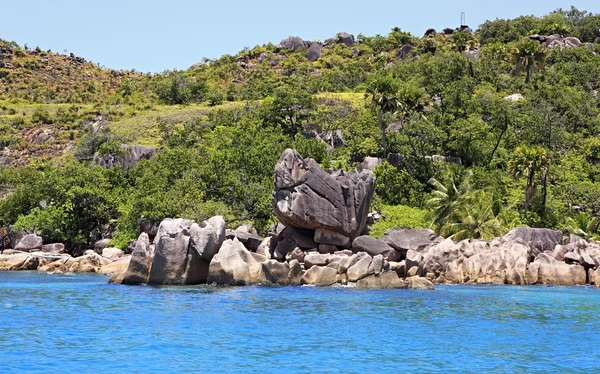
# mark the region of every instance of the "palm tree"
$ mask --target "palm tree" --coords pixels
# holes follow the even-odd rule
[[[526,220],[530,201],[535,194],[537,189],[537,184],[536,175],[541,174],[543,184],[545,185],[550,164],[546,149],[538,146],[531,147],[521,146],[516,148],[509,163],[508,173],[518,181],[521,176],[525,176],[527,180],[525,189],[524,216]]]
[[[443,226],[453,222],[457,222],[456,215],[466,201],[468,197],[471,187],[471,182],[473,175],[472,171],[468,170],[465,176],[457,186],[456,176],[451,174],[446,179],[445,184],[434,178],[429,179],[429,183],[435,188],[431,193],[432,197],[426,202],[430,209],[426,218],[432,221],[431,226],[436,227],[436,232],[440,233]]]
[[[401,104],[398,97],[399,83],[390,74],[384,73],[380,73],[370,81],[366,89],[365,98],[370,100],[370,105],[376,112],[379,127],[382,133],[382,144],[384,152],[384,157],[387,157],[387,148],[386,125],[384,119],[384,115],[387,113],[394,113],[397,111]]]
[[[526,74],[525,84],[529,83],[531,76],[531,68],[536,65],[543,67],[543,63],[545,59],[545,51],[537,41],[527,39],[519,42],[511,49],[510,56],[511,61],[515,66],[514,72],[517,74],[525,68]]]
[[[567,218],[566,222],[567,224],[566,229],[572,234],[580,236],[587,239],[600,235],[600,221],[596,217],[592,217],[584,212],[578,212],[575,216]]]
[[[456,215],[459,222],[447,222],[441,229],[441,234],[456,241],[471,238],[489,240],[502,234],[502,224],[499,219],[495,216],[493,208],[493,202],[490,195],[484,190],[476,190],[469,194],[465,199],[465,203],[460,206]]]

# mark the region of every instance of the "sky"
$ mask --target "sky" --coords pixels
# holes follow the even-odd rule
[[[70,52],[111,69],[133,69],[143,72],[159,72],[169,69],[185,69],[204,58],[217,58],[224,54],[234,54],[246,47],[253,47],[271,42],[275,44],[288,36],[299,36],[307,40],[325,40],[342,31],[369,36],[377,34],[386,35],[395,26],[419,36],[428,28],[458,27],[461,19],[461,12],[465,12],[467,24],[474,29],[486,20],[501,18],[514,18],[521,15],[544,15],[558,8],[568,9],[572,6],[595,13],[600,13],[600,2],[593,0],[576,1],[498,0],[491,2],[480,0],[464,0],[460,2],[433,0],[402,1],[374,0],[353,0],[337,1],[315,0],[294,1],[270,0],[215,0],[211,1],[157,0],[30,0],[26,1],[4,1],[0,8],[0,38],[56,52]]]

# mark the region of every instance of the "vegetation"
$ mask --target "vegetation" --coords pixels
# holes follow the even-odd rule
[[[318,61],[308,62],[305,49],[294,52],[266,44],[200,63],[187,70],[149,74],[105,69],[80,57],[21,47],[17,43],[0,40],[0,229],[37,230],[48,240],[65,242],[71,251],[84,247],[101,237],[114,237],[114,244],[123,247],[136,236],[138,222],[179,216],[200,220],[216,214],[223,215],[231,227],[250,222],[264,234],[274,221],[271,204],[273,168],[284,148],[292,147],[328,168],[351,170],[367,156],[383,159],[374,171],[378,179],[373,207],[385,216],[369,229],[376,237],[392,226],[429,227],[452,239],[491,238],[519,225],[556,228],[589,238],[598,236],[600,209],[600,57],[590,49],[600,50],[600,16],[573,8],[538,17],[524,16],[515,19],[487,21],[472,34],[465,32],[417,37],[394,27],[388,35],[359,36],[353,48],[333,41],[326,45]],[[94,154],[121,156],[121,144],[154,146],[158,155],[127,169],[103,169],[92,162]],[[550,48],[528,36],[533,33],[578,37],[582,45]]]

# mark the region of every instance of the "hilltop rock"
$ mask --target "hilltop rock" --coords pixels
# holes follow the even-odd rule
[[[362,233],[365,227],[367,217],[375,186],[375,178],[372,172],[368,170],[346,173],[342,171],[324,172],[312,158],[303,159],[295,150],[287,149],[283,153],[275,167],[275,189],[273,193],[273,207],[276,216],[285,226],[298,229],[314,230],[314,241],[319,244],[329,244],[341,246],[349,245],[351,241]]]
[[[289,36],[289,37],[281,41],[277,46],[278,49],[284,48],[292,51],[295,52],[304,48],[305,48],[309,47],[310,43],[311,42],[305,41],[301,38],[296,36]]]
[[[318,43],[312,43],[308,49],[306,53],[306,56],[309,61],[313,62],[319,59],[321,55],[322,51],[321,45]]]
[[[337,34],[336,38],[336,42],[345,44],[348,47],[353,47],[355,42],[355,39],[353,35],[345,32],[341,32]]]

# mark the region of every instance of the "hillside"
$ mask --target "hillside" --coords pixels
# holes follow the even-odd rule
[[[64,55],[0,40],[0,184],[4,197],[0,202],[0,226],[39,231],[50,239],[64,242],[72,247],[85,246],[102,237],[114,237],[115,244],[122,247],[135,236],[139,221],[156,222],[171,215],[200,219],[216,214],[224,215],[231,226],[249,222],[264,232],[274,220],[270,205],[273,167],[284,148],[292,147],[326,167],[350,170],[367,158],[378,178],[374,207],[386,216],[370,229],[380,235],[388,226],[432,226],[445,236],[488,238],[520,224],[560,228],[591,237],[599,234],[600,194],[600,99],[597,92],[600,79],[600,16],[570,8],[539,17],[523,16],[513,20],[492,20],[472,29],[467,26],[429,31],[420,38],[395,27],[388,35],[365,36],[340,33],[322,41],[306,41],[296,36],[195,64],[186,70],[149,74],[104,69],[75,55]],[[91,161],[132,159],[124,145],[158,148],[157,155],[125,168],[104,169]]]

